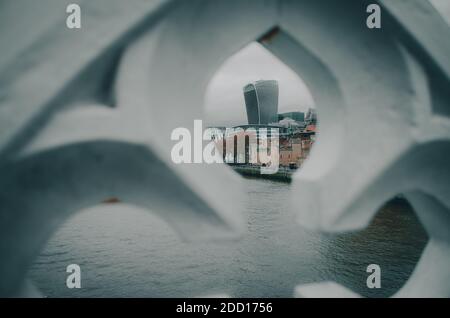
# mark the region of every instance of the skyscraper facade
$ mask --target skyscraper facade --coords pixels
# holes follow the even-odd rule
[[[278,121],[278,97],[279,93],[278,82],[275,80],[261,80],[248,84],[243,88],[246,107],[248,122],[250,124],[266,124],[273,123]]]

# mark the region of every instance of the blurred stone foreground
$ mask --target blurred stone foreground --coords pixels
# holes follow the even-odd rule
[[[245,231],[245,219],[239,198],[242,194],[240,179],[225,166],[199,165],[174,165],[170,159],[170,132],[176,127],[190,127],[194,119],[202,117],[204,91],[212,74],[226,59],[248,43],[257,40],[305,79],[316,101],[320,122],[318,139],[305,166],[293,177],[292,205],[298,212],[298,224],[318,231],[339,232],[364,228],[382,204],[400,192],[410,201],[429,235],[430,241],[410,279],[397,296],[450,297],[450,263],[450,142],[450,33],[449,26],[430,3],[421,0],[399,1],[370,1],[382,6],[382,29],[373,31],[365,27],[367,2],[358,0],[338,1],[284,1],[200,0],[184,1],[106,0],[76,1],[82,7],[82,27],[79,31],[66,28],[66,6],[73,1],[58,0],[20,1],[0,3],[0,294],[4,296],[35,296],[39,294],[25,278],[27,269],[49,238],[68,217],[77,211],[112,198],[144,207],[162,217],[177,230],[182,238],[192,240],[234,238]],[[295,287],[295,296],[344,297],[357,295],[332,282]]]

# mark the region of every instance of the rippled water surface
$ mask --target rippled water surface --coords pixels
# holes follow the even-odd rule
[[[334,280],[367,296],[389,296],[399,288],[409,276],[427,240],[426,235],[406,202],[399,199],[394,200],[384,207],[368,229],[355,233],[330,236],[307,231],[295,223],[295,213],[288,208],[289,184],[259,179],[245,179],[247,195],[244,203],[248,219],[248,232],[241,240],[228,242],[207,242],[192,244],[182,242],[166,223],[153,215],[129,206],[118,204],[105,205],[79,214],[70,220],[55,234],[31,268],[29,275],[45,296],[54,297],[177,297],[225,294],[238,297],[291,297],[295,284],[329,280]],[[371,263],[380,264],[382,271],[382,289],[376,290],[366,288],[366,266]],[[73,263],[80,264],[82,272],[82,289],[68,289],[66,285],[66,266]]]

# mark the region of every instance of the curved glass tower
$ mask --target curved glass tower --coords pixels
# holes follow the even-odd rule
[[[279,92],[277,80],[261,80],[248,84],[243,88],[246,107],[248,122],[250,124],[267,124],[279,121],[278,120],[278,98]]]

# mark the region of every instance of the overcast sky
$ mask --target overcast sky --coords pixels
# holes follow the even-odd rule
[[[247,123],[244,98],[242,89],[247,83],[262,79],[268,80],[273,79],[278,80],[279,84],[279,112],[296,111],[305,111],[314,105],[310,92],[298,75],[271,53],[257,42],[253,42],[231,57],[225,62],[213,77],[211,82],[207,90],[205,98],[206,116],[205,121],[208,126],[217,126],[221,125],[226,126]]]

